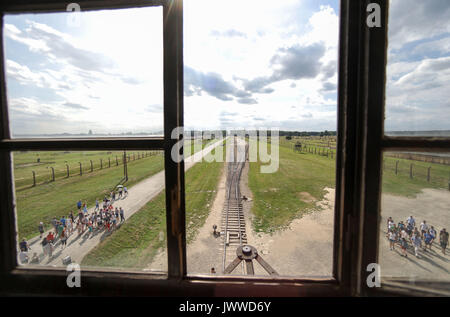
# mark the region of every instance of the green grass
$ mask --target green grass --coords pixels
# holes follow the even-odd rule
[[[55,181],[67,178],[67,166],[69,166],[69,177],[80,177],[80,164],[81,162],[83,176],[91,172],[91,160],[92,162],[92,168],[94,171],[107,168],[123,168],[123,151],[42,151],[38,152],[30,151],[25,152],[14,152],[13,157],[15,184],[16,190],[27,189],[33,185],[33,170],[35,173],[36,181],[36,185],[48,183],[52,178],[52,167],[54,168],[55,176]],[[128,151],[126,155],[130,157],[131,162],[138,159],[138,152],[140,157],[143,153],[152,154],[157,153],[154,151]],[[36,162],[39,157],[40,162]]]
[[[385,169],[383,172],[383,193],[386,193],[413,198],[420,193],[426,188],[443,189],[447,189],[450,172],[450,166],[438,164],[402,159],[393,158],[385,156]],[[431,178],[429,183],[427,180],[427,171],[428,167],[431,167]],[[395,176],[395,167],[396,161],[399,161],[398,170],[398,174]],[[413,178],[410,178],[410,164],[413,164]]]
[[[285,227],[294,219],[302,216],[307,212],[315,207],[314,202],[309,202],[307,193],[313,197],[316,202],[322,200],[325,193],[324,187],[334,187],[335,177],[335,155],[329,157],[303,152],[294,152],[293,147],[297,139],[289,140],[280,137],[280,168],[275,174],[260,174],[260,162],[250,163],[249,185],[254,195],[254,203],[252,211],[255,216],[253,224],[255,230],[268,233]],[[386,157],[386,168],[383,174],[383,193],[410,197],[414,197],[425,188],[447,189],[450,166]],[[409,166],[412,162],[414,166],[414,178],[409,178]],[[427,169],[430,165],[432,169],[431,181],[427,182]],[[396,160],[400,161],[399,168],[399,175],[394,174]]]
[[[165,236],[166,228],[165,203],[165,192],[163,191],[128,219],[122,226],[103,241],[84,257],[82,265],[86,266],[132,268],[143,268],[147,266],[160,248],[166,248],[166,242]],[[215,162],[211,163],[202,162],[196,164],[186,172],[186,210],[187,242],[192,241],[199,229],[204,224],[216,194],[216,189],[224,164]]]
[[[309,199],[300,193],[307,193],[317,200],[321,200],[325,193],[324,187],[334,187],[335,175],[335,161],[325,157],[311,154],[294,152],[290,146],[281,144],[279,148],[280,158],[279,169],[276,173],[268,174],[264,174],[260,173],[261,162],[251,162],[249,173],[249,186],[253,193],[254,197],[254,202],[252,210],[255,217],[253,224],[255,232],[272,232],[288,225],[293,219],[302,215],[309,209],[314,207],[314,203],[309,201]]]
[[[55,215],[58,219],[63,215],[68,215],[71,210],[76,211],[76,202],[80,199],[87,202],[88,207],[92,207],[95,203],[96,198],[102,200],[105,194],[109,194],[116,184],[117,184],[123,179],[123,168],[112,168],[93,172],[79,177],[73,177],[51,182],[24,190],[16,192],[17,210],[17,218],[20,238],[24,237],[28,239],[38,234],[37,228],[40,221],[43,221],[47,228],[50,228],[50,221]],[[163,168],[163,155],[159,155],[128,162],[128,180],[125,184],[129,188],[136,183],[162,170]]]

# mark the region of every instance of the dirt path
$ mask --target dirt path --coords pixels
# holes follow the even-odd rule
[[[210,213],[205,221],[205,223],[199,230],[193,242],[187,245],[187,270],[188,274],[209,274],[213,266],[218,273],[221,267],[222,255],[220,249],[221,237],[214,237],[213,232],[213,224],[217,225],[217,231],[220,231],[220,227],[222,211],[226,195],[226,165],[224,164],[221,175],[215,198],[211,207]],[[166,248],[160,250],[153,260],[148,266],[149,270],[167,271],[167,257]]]
[[[72,262],[80,263],[85,255],[90,251],[101,241],[110,234],[102,232],[90,236],[87,231],[79,237],[75,231],[68,239],[66,248],[62,249],[58,240],[52,257],[44,256],[42,248],[39,242],[42,240],[38,237],[28,240],[32,250],[29,253],[30,259],[35,251],[40,259],[39,265],[52,266],[63,266],[62,259],[67,256],[71,256]],[[144,206],[149,201],[158,195],[164,189],[165,181],[164,170],[152,176],[129,188],[129,195],[124,199],[118,200],[113,203],[114,207],[123,207],[125,214],[125,219],[127,219]],[[201,160],[204,156],[210,152],[216,147],[222,144],[223,140],[214,143],[208,146],[202,151],[196,153],[185,160],[185,170],[187,170]],[[95,211],[93,207],[88,210],[89,214]]]
[[[422,193],[418,194],[414,199],[389,195],[386,194],[382,196],[382,207],[380,233],[380,247],[379,260],[382,277],[402,277],[413,280],[417,279],[450,280],[450,250],[447,249],[446,255],[443,255],[439,246],[439,238],[436,239],[431,251],[424,252],[419,250],[419,257],[416,258],[410,244],[407,258],[401,256],[399,247],[397,245],[394,251],[390,251],[387,237],[385,239],[387,218],[392,217],[395,222],[404,221],[411,215],[415,218],[417,227],[419,227],[423,220],[434,227],[438,234],[443,227],[450,231],[450,191],[446,190],[424,189]]]
[[[250,198],[250,200],[243,203],[246,217],[247,234],[249,244],[255,247],[265,260],[282,276],[312,276],[329,277],[332,273],[333,222],[334,206],[334,189],[326,188],[327,192],[323,201],[316,203],[324,210],[316,210],[300,219],[296,219],[290,224],[288,229],[271,234],[255,233],[252,226],[253,218],[251,213],[251,209],[253,202],[253,196],[248,185],[248,178],[249,166],[247,163],[243,171],[240,185],[242,194]],[[266,272],[257,262],[254,266],[256,275],[269,276]]]

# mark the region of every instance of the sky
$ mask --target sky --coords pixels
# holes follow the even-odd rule
[[[266,0],[184,0],[184,85],[185,129],[278,128],[282,130],[313,131],[336,130],[337,102],[337,72],[339,13],[339,1],[295,0],[272,1]],[[6,16],[4,37],[7,78],[7,92],[12,135],[55,133],[86,133],[91,129],[94,133],[159,132],[163,130],[163,85],[162,8],[155,7],[134,9],[82,12],[78,27],[68,21],[69,13]],[[421,1],[411,0],[394,0],[391,5],[386,110],[386,130],[423,130],[450,129],[450,92],[445,86],[450,76],[450,26],[446,19],[450,14],[450,3],[446,0]]]

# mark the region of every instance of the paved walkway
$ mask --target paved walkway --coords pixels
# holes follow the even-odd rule
[[[74,233],[68,238],[66,247],[62,250],[59,239],[55,244],[52,257],[44,256],[42,247],[39,243],[43,240],[38,237],[28,240],[31,249],[28,253],[31,261],[31,258],[35,252],[39,255],[40,261],[39,265],[52,266],[63,266],[62,259],[69,255],[74,263],[81,263],[83,257],[97,245],[101,241],[110,234],[104,231],[96,232],[90,235],[87,230],[79,236],[75,229]],[[165,188],[164,170],[142,181],[128,189],[128,196],[114,202],[114,207],[122,207],[125,214],[125,219],[127,219],[144,206],[149,201],[158,195]],[[185,172],[202,159],[206,155],[212,151],[216,147],[222,144],[222,139],[206,147],[202,150],[185,159]],[[88,210],[89,214],[94,212],[94,206]],[[49,231],[44,234],[47,235]]]

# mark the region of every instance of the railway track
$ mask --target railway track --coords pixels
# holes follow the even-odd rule
[[[227,180],[227,187],[226,200],[222,214],[221,231],[223,259],[223,266],[222,271],[224,271],[227,265],[227,259],[230,263],[235,258],[237,247],[247,244],[247,240],[245,222],[243,211],[239,184],[242,171],[245,164],[248,149],[248,145],[242,146],[237,146],[237,142],[246,142],[235,137],[234,142],[234,146],[231,146],[231,156],[228,161]]]

